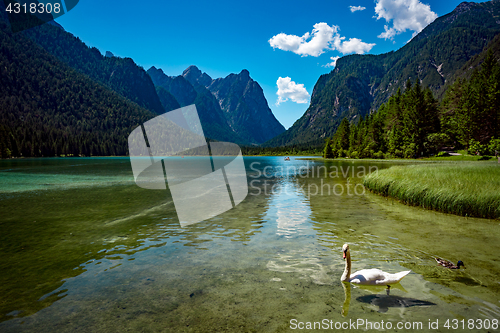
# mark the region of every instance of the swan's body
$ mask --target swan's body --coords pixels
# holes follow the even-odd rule
[[[452,269],[460,269],[461,265],[465,269],[464,263],[462,261],[458,261],[456,266],[451,262],[439,258],[435,258],[436,262],[440,265],[447,268]]]
[[[364,269],[354,273],[350,275],[350,278],[348,282],[365,285],[389,285],[397,283],[409,273],[412,271],[404,271],[397,273],[393,274],[385,272],[379,269]]]
[[[404,271],[397,273],[393,274],[385,272],[379,269],[364,269],[351,274],[351,261],[350,252],[348,244],[344,244],[343,249],[343,256],[346,261],[345,269],[340,281],[364,285],[385,285],[389,286],[397,283],[412,271]]]

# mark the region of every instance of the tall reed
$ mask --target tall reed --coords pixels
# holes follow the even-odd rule
[[[463,163],[424,164],[400,166],[395,166],[367,175],[362,183],[373,192],[398,199],[404,203],[453,214],[487,218],[500,218],[500,165],[489,162],[474,162],[470,163],[462,162]]]

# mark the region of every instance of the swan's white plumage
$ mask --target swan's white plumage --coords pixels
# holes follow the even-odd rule
[[[344,244],[343,249],[344,257],[346,261],[346,264],[344,272],[341,278],[341,281],[349,282],[357,284],[366,285],[389,285],[397,283],[409,273],[412,271],[404,271],[393,274],[385,272],[379,269],[364,269],[351,274],[351,263],[350,252],[348,244]]]
[[[349,282],[358,284],[369,285],[388,285],[397,283],[405,276],[412,271],[404,271],[397,273],[393,274],[385,272],[379,269],[364,269],[353,273],[350,277]]]

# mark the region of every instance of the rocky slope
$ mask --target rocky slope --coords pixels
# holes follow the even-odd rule
[[[204,128],[208,127],[209,131],[205,135],[218,140],[224,132],[228,136],[235,135],[239,143],[246,144],[260,144],[280,134],[285,131],[284,127],[276,120],[269,107],[259,84],[251,78],[248,70],[243,70],[238,74],[231,74],[224,78],[213,79],[207,74],[202,72],[195,66],[190,66],[180,76],[174,77],[167,76],[161,69],[152,67],[147,71],[156,86],[162,88],[173,96],[179,105],[183,106],[195,103],[197,107]],[[215,132],[209,128],[218,125],[219,132]],[[163,106],[168,109],[167,105]]]
[[[397,51],[379,55],[351,55],[338,59],[335,69],[319,78],[314,88],[310,105],[303,116],[287,131],[264,144],[268,146],[274,146],[298,144],[322,144],[324,139],[333,135],[341,121],[345,117],[352,122],[374,111],[400,88],[404,89],[405,82],[409,79],[413,81],[418,78],[423,86],[430,87],[436,97],[442,98],[444,90],[451,84],[462,66],[475,55],[479,54],[500,31],[500,0],[481,3],[463,2],[454,11],[435,20],[407,44]]]

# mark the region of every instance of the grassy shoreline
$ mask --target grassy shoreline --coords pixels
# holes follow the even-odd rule
[[[406,204],[458,215],[495,219],[500,218],[500,165],[496,161],[492,162],[476,162],[434,163],[394,166],[365,176],[362,183],[374,193],[392,197]]]
[[[343,157],[345,158],[325,158],[321,156],[313,159],[320,159],[326,161],[363,161],[386,162],[393,162],[416,163],[422,163],[445,162],[463,162],[486,161],[497,161],[497,158],[493,156],[485,156],[467,155],[463,154],[465,155],[461,155],[438,157],[427,157],[415,159],[401,158],[378,159],[372,158],[365,158],[361,159],[351,158]]]

